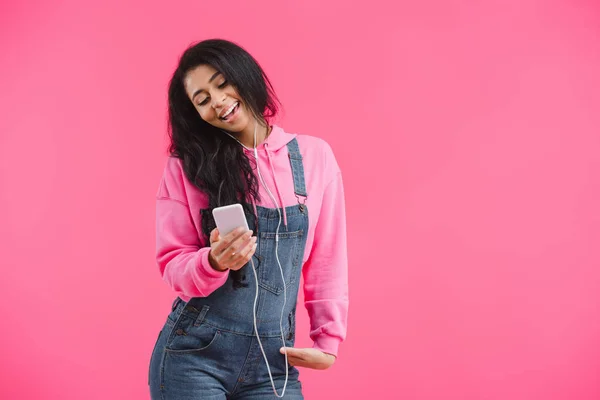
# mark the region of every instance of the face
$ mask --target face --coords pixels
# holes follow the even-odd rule
[[[188,72],[184,80],[184,85],[186,92],[202,119],[215,127],[231,132],[241,132],[247,129],[254,120],[252,114],[246,107],[240,96],[232,85],[227,81],[223,75],[211,66],[207,65],[201,65]]]

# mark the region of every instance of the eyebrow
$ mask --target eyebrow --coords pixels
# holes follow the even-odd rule
[[[193,100],[199,94],[205,90],[203,89],[197,89],[193,94],[191,98]],[[211,83],[215,78],[221,74],[218,70],[217,72],[215,72],[209,80],[208,82]]]

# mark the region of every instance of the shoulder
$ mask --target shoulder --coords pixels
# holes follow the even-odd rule
[[[329,157],[333,156],[333,152],[331,146],[322,138],[298,132],[291,132],[285,131],[282,127],[275,125],[273,130],[277,132],[277,142],[276,147],[282,147],[295,139],[298,143],[301,153],[305,155],[325,157]]]
[[[332,152],[331,147],[324,139],[315,136],[303,134],[296,134],[296,138],[298,142],[301,149],[314,150],[325,152]]]
[[[157,194],[157,198],[179,200],[177,201],[185,202],[186,198],[186,191],[185,187],[187,186],[187,179],[183,170],[181,160],[173,156],[169,156],[166,161],[162,176],[160,182]]]
[[[163,179],[169,182],[173,182],[184,183],[185,178],[185,174],[183,168],[182,161],[178,158],[173,156],[169,156],[166,161],[163,173]]]
[[[322,138],[314,136],[302,134],[297,134],[296,137],[302,154],[309,157],[311,162],[316,162],[321,164],[321,168],[334,174],[339,171],[339,166],[331,146],[327,141]]]

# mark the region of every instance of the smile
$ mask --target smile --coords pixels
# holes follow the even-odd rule
[[[219,116],[219,119],[226,121],[228,121],[232,119],[232,118],[236,113],[239,108],[239,102],[237,101],[234,103]]]

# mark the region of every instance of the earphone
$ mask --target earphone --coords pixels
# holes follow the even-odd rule
[[[280,317],[280,330],[283,346],[286,347],[283,331],[283,317],[286,305],[287,295],[286,284],[282,266],[278,254],[279,230],[282,218],[278,202],[266,184],[265,180],[260,172],[259,165],[257,145],[257,124],[255,120],[254,135],[254,145],[253,152],[256,162],[257,170],[260,182],[269,195],[277,210],[279,219],[275,236],[275,255],[280,270],[283,286],[283,302],[282,311]],[[276,397],[281,398],[284,396],[288,381],[288,359],[287,352],[285,352],[285,380],[281,395],[279,395],[275,386],[268,360],[263,347],[258,333],[257,324],[256,309],[259,291],[258,280],[253,258],[251,259],[252,269],[255,279],[256,288],[253,309],[253,313],[254,331],[266,365],[272,387]],[[250,150],[236,138],[227,132],[222,131],[235,140],[246,149]]]

